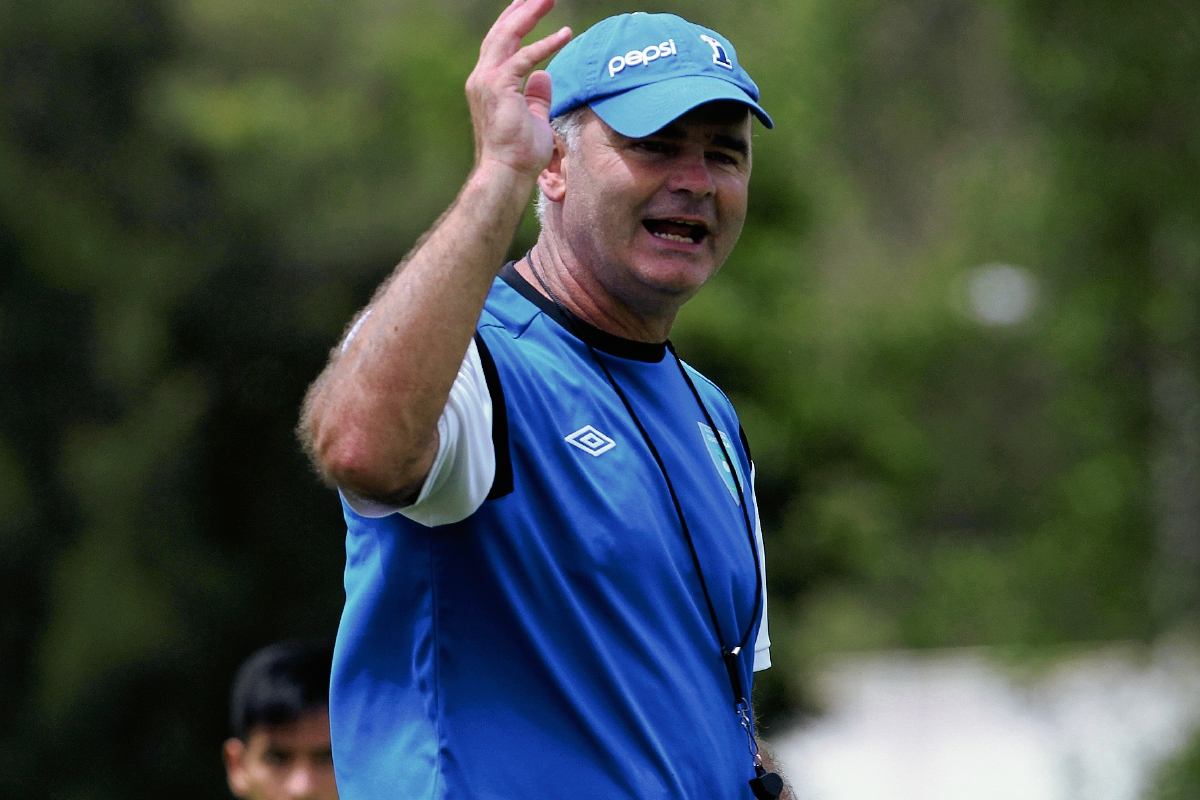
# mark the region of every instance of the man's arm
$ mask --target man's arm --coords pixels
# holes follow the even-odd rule
[[[481,45],[480,58],[466,85],[475,138],[475,165],[458,197],[379,290],[356,334],[344,347],[335,350],[327,367],[310,389],[303,408],[299,431],[317,465],[334,483],[367,497],[410,499],[419,491],[437,452],[437,422],[477,324],[486,296],[534,190],[537,176],[553,155],[554,135],[548,121],[551,90],[549,76],[541,71],[531,74],[522,93],[521,82],[536,64],[560,49],[571,36],[566,28],[523,48],[520,41],[554,5],[554,0],[515,0],[501,14]]]

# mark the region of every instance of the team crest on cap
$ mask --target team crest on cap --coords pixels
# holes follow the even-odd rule
[[[730,70],[734,70],[734,65],[729,58],[724,46],[720,41],[710,36],[701,34],[700,38],[712,47],[713,51],[713,62],[719,66]]]

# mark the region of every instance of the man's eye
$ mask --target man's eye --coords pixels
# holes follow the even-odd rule
[[[674,151],[674,146],[668,143],[654,140],[640,140],[636,146],[643,151],[656,154],[668,154]]]
[[[321,767],[332,765],[332,752],[328,749],[315,751],[312,756],[313,763]]]
[[[287,764],[291,759],[291,754],[285,751],[269,749],[263,752],[262,761],[271,766],[281,766]]]
[[[724,152],[718,151],[708,153],[708,158],[718,163],[735,166],[739,163],[739,159],[734,156]]]

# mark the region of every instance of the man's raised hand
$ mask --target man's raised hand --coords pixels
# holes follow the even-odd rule
[[[475,130],[476,168],[449,209],[402,263],[384,291],[372,302],[370,315],[361,317],[357,333],[332,359],[307,396],[301,429],[320,469],[343,489],[394,505],[414,501],[430,470],[439,448],[438,422],[479,320],[482,306],[523,214],[538,175],[553,154],[554,135],[548,121],[551,80],[544,71],[525,79],[538,63],[562,48],[571,36],[567,28],[522,48],[522,41],[553,6],[555,0],[515,0],[498,18],[481,46],[480,58],[466,85]]]
[[[476,165],[491,162],[501,164],[534,179],[549,162],[553,151],[554,136],[548,120],[551,95],[550,78],[543,70],[529,74],[536,64],[552,55],[564,46],[570,38],[571,30],[565,27],[542,39],[523,47],[520,42],[554,6],[554,0],[514,0],[500,15],[483,41],[478,63],[466,82],[466,91],[474,128]],[[528,79],[522,94],[522,83],[528,74]]]

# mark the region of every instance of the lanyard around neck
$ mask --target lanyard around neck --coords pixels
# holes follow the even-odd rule
[[[727,647],[698,553],[679,498],[665,464],[656,446],[625,393],[591,343],[575,329],[575,317],[559,300],[532,263],[531,255],[527,253],[526,258],[530,271],[559,311],[571,332],[584,343],[634,423],[664,479],[697,575],[732,691],[735,713],[746,735],[756,774],[750,785],[757,800],[775,800],[782,791],[782,778],[764,768],[753,730],[750,707],[742,674],[742,654],[760,617],[763,603],[762,574],[758,546],[745,495],[736,465],[724,442],[723,436],[669,339],[666,346],[706,421],[730,470],[735,486],[753,557],[755,572],[755,594],[754,611],[745,630],[741,632],[736,645]]]

